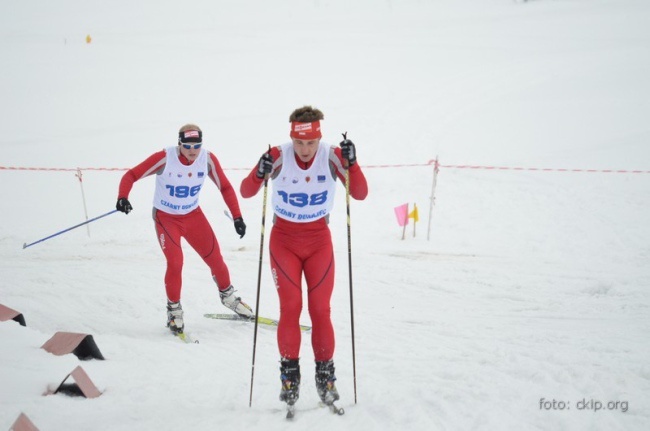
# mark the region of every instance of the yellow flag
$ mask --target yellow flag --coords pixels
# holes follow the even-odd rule
[[[419,218],[417,206],[418,205],[414,204],[414,209],[408,214],[408,218],[413,218],[415,223],[419,221]]]

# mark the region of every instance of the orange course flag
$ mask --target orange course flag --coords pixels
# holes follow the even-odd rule
[[[418,205],[414,204],[414,209],[408,214],[408,218],[413,218],[415,223],[419,221],[419,218],[417,206]]]

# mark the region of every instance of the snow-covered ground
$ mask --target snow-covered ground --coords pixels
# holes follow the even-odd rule
[[[165,1],[57,2],[6,0],[0,3],[0,179],[4,187],[0,204],[0,303],[24,313],[28,326],[0,322],[0,429],[8,429],[22,411],[42,430],[310,429],[517,430],[643,430],[650,421],[650,105],[650,3],[644,0],[403,0]],[[336,364],[343,418],[317,407],[309,333],[302,342],[303,383],[295,424],[287,424],[281,409],[275,329],[258,328],[252,408],[249,404],[254,325],[205,319],[203,313],[224,311],[205,265],[187,248],[183,294],[187,328],[201,343],[188,346],[169,336],[165,327],[164,260],[156,242],[150,214],[153,179],[137,182],[130,199],[136,209],[128,216],[115,214],[23,250],[22,246],[85,220],[82,192],[74,171],[16,170],[7,167],[74,168],[127,168],[174,142],[179,126],[190,121],[203,126],[207,148],[217,154],[236,188],[264,149],[288,140],[288,113],[306,103],[324,110],[324,141],[337,144],[344,130],[355,143],[370,186],[369,199],[351,206],[357,382],[357,404],[354,393],[344,189],[340,186],[331,226],[337,255],[337,283],[331,307],[337,336]],[[225,206],[215,187],[207,184],[201,203],[216,231],[238,292],[248,303],[255,304],[262,209],[261,197],[240,201],[249,230],[240,240],[223,212]],[[83,170],[83,187],[89,218],[113,210],[121,171]],[[107,360],[79,362],[73,355],[54,356],[39,348],[57,331],[90,333]],[[103,394],[95,399],[41,395],[80,364]],[[277,318],[279,308],[264,252],[259,314]],[[408,226],[404,241],[392,208],[406,202],[419,204],[420,224]],[[463,169],[457,165],[643,171],[647,173],[622,173]],[[427,235],[433,172],[429,160],[441,159],[429,241]]]

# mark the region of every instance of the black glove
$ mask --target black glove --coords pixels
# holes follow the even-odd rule
[[[340,143],[342,153],[342,157],[347,160],[348,160],[349,166],[355,165],[356,161],[356,149],[354,144],[351,140],[345,139]]]
[[[262,155],[259,161],[256,173],[256,176],[261,179],[265,177],[272,172],[273,168],[273,157],[268,153],[264,153],[266,154]]]
[[[133,208],[128,199],[124,198],[119,198],[116,204],[116,208],[117,210],[126,214],[127,214],[134,209]]]
[[[240,235],[240,239],[241,237],[242,239],[245,234],[246,230],[246,225],[243,220],[244,219],[240,217],[235,219],[234,220],[234,224],[236,232]]]

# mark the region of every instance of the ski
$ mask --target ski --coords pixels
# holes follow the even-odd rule
[[[237,315],[238,314],[230,314],[210,313],[206,313],[203,317],[214,319],[226,320],[241,321],[247,322],[254,323],[254,318],[249,318]],[[278,321],[274,319],[258,316],[258,324],[278,327]],[[310,331],[312,326],[300,325],[300,329],[303,331]]]
[[[331,413],[340,416],[344,415],[345,413],[344,409],[339,407],[333,403],[326,404],[328,403],[318,402],[318,408],[328,407]],[[287,404],[286,409],[286,420],[291,420],[295,418],[296,412],[295,404]],[[312,410],[311,408],[306,410]]]
[[[188,334],[188,333],[184,332],[181,332],[177,333],[173,333],[174,336],[182,341],[187,344],[199,344],[199,341]]]
[[[325,404],[330,410],[333,414],[336,414],[340,416],[344,415],[345,412],[343,408],[340,408],[337,406],[332,402],[333,403]]]
[[[291,420],[294,418],[295,414],[295,404],[287,404],[287,408],[286,417],[287,420]]]

